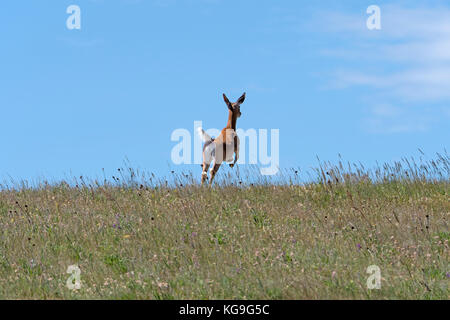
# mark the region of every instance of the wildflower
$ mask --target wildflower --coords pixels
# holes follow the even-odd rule
[[[358,250],[362,249],[361,248],[361,244],[358,243],[357,246]]]

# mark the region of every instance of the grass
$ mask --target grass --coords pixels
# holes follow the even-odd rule
[[[299,170],[288,170],[280,174],[281,178],[272,182],[249,171],[247,175],[235,170],[224,170],[215,188],[200,187],[193,176],[174,173],[170,183],[124,169],[111,181],[86,181],[81,177],[72,182],[44,183],[31,187],[23,183],[14,185],[2,184],[0,195],[0,299],[449,299],[448,284],[450,280],[448,219],[450,211],[449,157],[438,155],[437,159],[428,161],[407,160],[369,170],[360,165],[320,163],[307,182],[301,182]],[[366,283],[369,276],[365,271],[370,264],[379,266],[382,278],[380,290],[368,290]],[[81,270],[81,290],[69,290],[66,286],[69,265],[78,265]]]

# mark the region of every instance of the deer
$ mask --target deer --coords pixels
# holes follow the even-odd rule
[[[235,102],[231,103],[225,94],[222,95],[229,112],[227,125],[222,130],[218,137],[213,138],[206,133],[202,128],[198,128],[198,132],[204,143],[202,155],[202,167],[201,186],[208,178],[208,168],[210,168],[210,174],[209,185],[212,186],[214,178],[222,163],[223,162],[227,162],[232,169],[234,167],[239,158],[239,138],[236,132],[236,121],[241,116],[240,105],[244,102],[246,95],[245,91],[240,98]]]

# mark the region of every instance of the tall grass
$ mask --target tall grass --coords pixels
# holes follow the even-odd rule
[[[29,183],[10,179],[0,184],[0,298],[7,299],[238,299],[448,299],[449,265],[449,157],[446,153],[431,160],[405,158],[398,162],[366,168],[361,164],[345,163],[342,159],[335,165],[320,160],[317,168],[305,171],[298,169],[281,170],[276,177],[261,176],[257,167],[239,166],[232,170],[220,169],[214,188],[198,186],[199,174],[172,171],[166,179],[125,166],[111,176],[103,175],[102,179],[90,179],[80,176],[67,181]],[[76,264],[81,268],[81,289],[73,291],[66,288],[67,266]],[[380,266],[382,280],[381,290],[371,290],[366,287],[368,265]]]

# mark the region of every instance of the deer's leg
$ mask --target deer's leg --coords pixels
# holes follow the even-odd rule
[[[239,149],[238,147],[235,151],[235,153],[234,162],[229,164],[232,169],[238,160],[239,158]]]
[[[230,166],[232,169],[238,160],[239,158],[239,138],[236,136],[234,140],[234,150],[235,156],[234,161],[231,165],[230,163]]]
[[[204,161],[203,166],[201,179],[201,183],[203,186],[204,181],[208,179],[208,177],[207,172],[210,165],[211,164],[209,164],[205,162]]]
[[[210,165],[210,177],[212,174],[213,169],[214,171],[215,164],[215,160],[214,158]]]
[[[205,144],[203,151],[203,156],[202,173],[201,182],[202,186],[203,184],[208,178],[208,169],[210,166],[211,162],[215,163],[215,147],[214,143],[210,142],[210,143]],[[211,170],[213,169],[212,167]]]
[[[214,178],[218,170],[221,165],[221,163],[217,164],[216,163],[212,169],[211,174],[211,175],[210,179],[209,184],[211,187]]]
[[[238,160],[239,158],[239,151],[236,151],[235,154],[235,158],[233,163],[231,164],[230,165],[230,166],[232,169]]]

